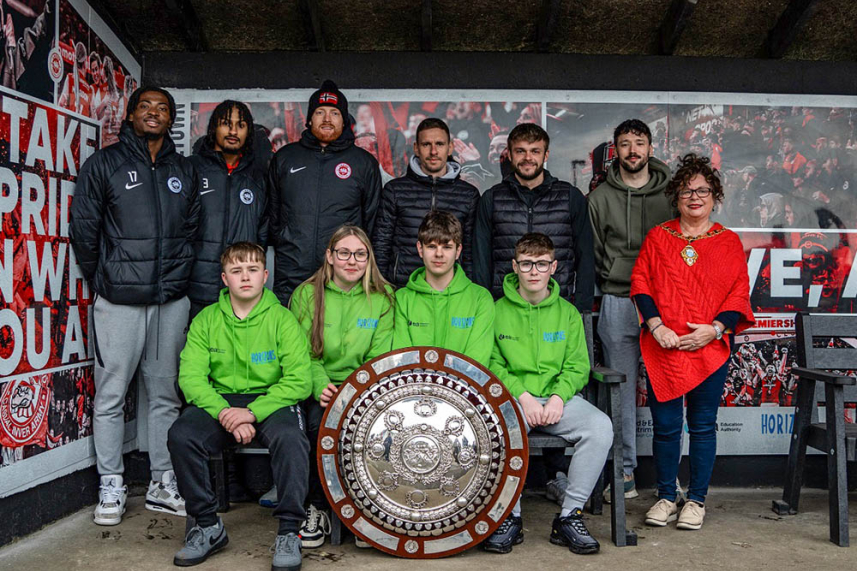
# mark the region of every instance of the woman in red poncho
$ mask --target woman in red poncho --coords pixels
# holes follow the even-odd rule
[[[700,529],[705,515],[704,504],[716,454],[716,419],[727,372],[734,334],[752,326],[754,319],[750,305],[748,272],[742,244],[738,236],[710,219],[713,206],[723,200],[722,186],[708,158],[687,154],[665,191],[674,206],[678,207],[680,218],[658,225],[648,233],[632,274],[631,295],[642,319],[641,348],[649,378],[648,399],[653,421],[653,454],[657,471],[659,500],[646,514],[646,524],[663,527],[677,518],[679,529]],[[678,516],[676,480],[681,456],[680,449],[684,401],[686,400],[689,438],[690,482],[687,502]]]

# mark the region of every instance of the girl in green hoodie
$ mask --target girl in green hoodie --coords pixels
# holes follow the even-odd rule
[[[370,360],[391,350],[394,319],[394,298],[392,288],[381,275],[376,264],[370,241],[363,230],[356,226],[346,225],[339,228],[331,237],[322,266],[306,281],[297,288],[291,299],[290,308],[306,334],[310,343],[313,397],[304,402],[311,448],[311,459],[315,459],[315,448],[319,427],[325,408],[335,396],[339,386],[354,370]],[[323,544],[325,529],[330,530],[327,514],[322,511],[325,503],[317,471],[311,469],[308,499],[310,503],[301,536],[304,547],[317,547]]]

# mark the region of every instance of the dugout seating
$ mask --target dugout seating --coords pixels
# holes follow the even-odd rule
[[[627,528],[626,521],[623,473],[622,440],[622,409],[620,397],[620,384],[626,380],[624,375],[606,367],[596,367],[594,356],[594,332],[591,312],[585,312],[582,316],[591,366],[590,382],[584,390],[584,397],[611,417],[614,433],[613,444],[608,460],[608,465],[590,497],[588,510],[596,516],[603,512],[603,495],[605,475],[611,486],[611,540],[618,547],[637,545],[637,534]],[[248,454],[268,454],[267,449],[254,441],[247,445],[233,445],[224,449],[223,453],[210,458],[210,470],[218,500],[218,513],[229,510],[229,501],[226,465],[235,455]],[[573,455],[574,447],[561,438],[533,430],[528,436],[530,455],[541,455],[545,449],[564,449],[566,457]],[[331,513],[331,545],[340,545],[342,538],[342,525],[335,513]],[[189,521],[188,528],[192,525]]]
[[[781,516],[797,514],[805,465],[807,445],[827,454],[830,541],[845,548],[849,545],[848,498],[846,464],[857,461],[857,425],[845,422],[844,402],[857,400],[855,378],[837,372],[857,370],[857,347],[835,347],[835,338],[853,337],[857,331],[857,316],[801,313],[797,315],[796,328],[799,367],[792,368],[790,372],[798,378],[797,400],[782,500],[774,500],[772,510]],[[824,421],[820,423],[818,406],[819,400],[825,403]]]

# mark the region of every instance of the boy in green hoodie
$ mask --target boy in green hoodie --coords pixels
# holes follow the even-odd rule
[[[457,262],[462,250],[462,226],[456,217],[449,212],[433,210],[426,215],[418,231],[417,250],[425,265],[412,273],[405,288],[396,291],[395,328],[393,342],[393,350],[416,346],[433,346],[460,352],[488,367],[493,344],[494,302],[488,290],[471,282]]]
[[[557,267],[553,242],[545,234],[527,233],[517,242],[512,263],[513,272],[504,277],[504,297],[496,302],[495,339],[490,368],[517,400],[529,429],[536,428],[543,432],[564,438],[576,447],[568,469],[568,480],[561,512],[553,520],[550,543],[568,546],[572,552],[580,554],[597,553],[600,544],[589,534],[583,520],[582,507],[590,495],[604,466],[613,438],[612,422],[609,417],[578,395],[589,379],[590,365],[582,319],[574,306],[559,295],[559,286],[552,277]],[[482,545],[486,551],[506,553],[523,540],[523,527],[519,500],[511,514]]]
[[[309,444],[305,432],[305,422],[298,403],[310,395],[312,386],[309,352],[306,336],[293,316],[264,285],[267,278],[264,249],[255,244],[241,242],[228,247],[221,256],[222,278],[227,288],[221,291],[219,301],[201,311],[191,324],[186,345],[181,354],[179,385],[189,405],[169,430],[168,445],[175,468],[180,493],[185,498],[187,514],[197,520],[186,536],[185,545],[174,557],[176,566],[197,565],[229,542],[221,519],[216,514],[217,500],[209,478],[208,460],[231,440],[245,445],[255,438],[270,450],[274,479],[281,493],[274,515],[280,521],[271,569],[295,571],[301,567],[301,543],[298,532],[304,517],[303,504],[307,489]]]

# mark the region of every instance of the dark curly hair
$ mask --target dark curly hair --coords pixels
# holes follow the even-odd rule
[[[689,153],[680,158],[680,164],[666,188],[665,193],[673,208],[677,207],[679,192],[687,187],[691,179],[701,174],[710,185],[714,202],[719,203],[723,201],[724,194],[718,171],[711,166],[709,157]]]
[[[222,123],[228,123],[233,109],[238,110],[238,120],[246,123],[248,128],[248,133],[243,146],[239,151],[245,155],[251,153],[253,149],[254,130],[254,120],[251,112],[248,106],[244,103],[239,101],[227,99],[219,104],[213,111],[210,117],[207,129],[206,140],[209,147],[213,149],[216,141],[216,131],[218,126]]]

